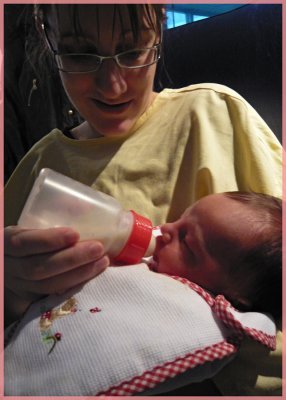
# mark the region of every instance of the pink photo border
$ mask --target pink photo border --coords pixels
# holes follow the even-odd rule
[[[4,226],[3,211],[3,196],[4,174],[4,80],[4,4],[12,4],[29,3],[29,1],[17,0],[13,1],[5,0],[1,0],[0,3],[0,162],[2,167],[0,170],[1,189],[0,208],[0,224],[1,228]],[[283,32],[283,43],[285,43],[286,31],[286,6],[283,0],[256,0],[248,1],[226,0],[209,0],[204,2],[193,0],[169,1],[171,0],[161,1],[144,1],[140,0],[134,1],[122,0],[118,1],[108,0],[103,1],[85,0],[84,3],[158,3],[171,4],[171,3],[186,4],[210,3],[219,4],[282,4]],[[25,397],[8,397],[4,396],[4,378],[3,374],[4,366],[4,350],[3,346],[4,340],[4,290],[3,286],[4,274],[4,259],[3,228],[1,231],[1,239],[0,243],[1,257],[0,271],[1,271],[0,322],[1,326],[0,333],[0,340],[1,344],[0,353],[0,399],[5,398],[12,400],[22,399]],[[286,81],[284,77],[285,67],[285,63],[283,60],[283,70],[282,91],[283,95],[282,108],[282,131],[284,134],[285,126],[286,105],[284,100],[286,92]],[[285,367],[286,363],[285,346],[285,339],[283,345],[283,393],[285,396]],[[224,397],[227,399],[242,399],[261,400],[259,396],[238,396],[234,397]],[[283,199],[286,199],[286,190],[284,182],[285,176],[285,154],[283,151]],[[90,400],[98,397],[79,397],[61,397],[61,399],[68,400]],[[285,295],[283,295],[283,320],[282,329],[285,330]],[[33,399],[41,400],[50,399],[58,400],[58,397],[33,397]],[[80,3],[80,1],[71,0],[73,1],[60,0],[59,3]],[[200,400],[210,399],[220,399],[220,397],[213,396],[211,397],[200,397]],[[285,232],[286,224],[285,214],[283,212],[283,233]],[[286,266],[286,252],[283,255],[283,266]],[[57,3],[56,1],[50,1],[44,0],[39,3]],[[286,290],[285,279],[283,279],[283,294]],[[282,399],[284,396],[275,396],[270,399]],[[187,396],[186,399],[194,399],[197,397]],[[168,396],[169,399],[177,399],[177,397],[172,396]],[[113,398],[112,396],[105,396],[106,400]],[[141,396],[142,400],[152,398]],[[285,137],[283,133],[282,139],[284,144]],[[122,398],[117,395],[116,399]],[[286,245],[284,238],[283,243]],[[33,3],[37,3],[35,0]]]

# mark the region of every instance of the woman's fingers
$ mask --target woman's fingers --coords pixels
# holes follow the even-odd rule
[[[26,280],[18,278],[14,281],[13,289],[19,296],[28,301],[33,301],[44,295],[50,294],[61,293],[78,285],[88,281],[103,272],[109,264],[109,258],[105,256],[100,259],[100,260],[83,265],[68,272],[45,279],[40,281]]]
[[[70,246],[79,240],[79,234],[71,228],[61,227],[62,228],[39,229],[22,229],[17,226],[11,226],[4,229],[4,242],[5,254],[15,257],[24,257],[30,255],[45,253],[58,250]]]
[[[34,230],[22,229],[15,226],[5,228],[5,286],[11,291],[21,298],[28,300],[33,300],[41,295],[49,294],[68,289],[94,277],[104,270],[109,263],[109,258],[104,255],[104,249],[102,243],[94,240],[79,242],[79,237],[78,233],[68,228],[54,228],[42,230]]]
[[[89,241],[79,242],[79,234],[69,228],[34,229],[28,230],[15,226],[5,228],[4,232],[5,246],[5,304],[8,324],[19,318],[31,303],[45,295],[64,292],[93,278],[104,270],[109,264],[109,258],[104,255],[103,245],[97,241]]]
[[[58,251],[19,258],[15,257],[6,257],[5,260],[7,266],[6,273],[14,277],[26,280],[37,281],[43,280],[53,276],[56,276],[78,267],[98,260],[103,257],[104,253],[103,245],[99,242],[95,241],[86,241],[84,242],[79,242],[67,248]]]

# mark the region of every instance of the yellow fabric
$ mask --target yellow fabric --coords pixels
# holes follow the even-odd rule
[[[42,167],[49,167],[114,196],[127,208],[131,208],[146,215],[156,224],[176,219],[191,204],[197,199],[210,193],[232,190],[252,190],[280,196],[282,191],[281,176],[281,147],[278,141],[268,127],[249,104],[233,91],[221,85],[209,84],[200,84],[177,90],[168,89],[159,94],[149,109],[139,119],[126,138],[101,138],[80,141],[67,138],[57,128],[41,140],[24,158],[7,184],[5,192],[5,209],[6,225],[15,224],[35,178]]]
[[[238,94],[227,87],[215,84],[199,84],[176,90],[166,89],[157,96],[151,106],[138,120],[132,130],[123,138],[101,138],[79,141],[67,138],[61,131],[55,129],[34,146],[23,159],[6,185],[5,194],[5,225],[16,224],[25,201],[35,178],[42,167],[49,167],[117,198],[125,208],[134,210],[150,218],[156,225],[179,217],[186,207],[207,194],[226,191],[241,190],[262,192],[282,197],[282,155],[281,145],[269,128],[252,107]],[[270,368],[269,375],[257,379],[249,383],[246,378],[250,372],[243,366],[247,364],[253,371],[250,376],[259,375],[259,369],[263,362],[268,363],[269,356],[261,355],[252,363],[252,355],[251,350],[245,354],[250,358],[249,362],[240,362],[241,356],[214,380],[224,395],[241,395],[244,384],[248,394],[277,394],[277,386],[281,388],[280,367]],[[280,362],[280,356],[274,355],[275,365]],[[229,382],[236,382],[232,387]]]

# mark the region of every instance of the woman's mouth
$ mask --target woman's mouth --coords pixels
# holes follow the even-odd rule
[[[105,113],[118,114],[123,112],[127,110],[131,104],[132,102],[132,100],[126,102],[116,103],[112,103],[104,102],[99,100],[93,99],[93,101],[96,105],[99,110],[105,112]]]

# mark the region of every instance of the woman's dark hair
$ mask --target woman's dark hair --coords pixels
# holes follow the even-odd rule
[[[48,33],[50,28],[47,16],[51,13],[55,13],[58,18],[59,16],[59,7],[66,8],[65,15],[69,17],[73,28],[75,39],[82,33],[82,29],[79,16],[79,7],[83,7],[86,5],[78,4],[63,4],[59,5],[55,4],[35,4],[33,7],[33,16],[36,22],[30,33],[30,40],[32,47],[28,49],[30,54],[30,58],[32,62],[41,61],[48,56],[51,56],[46,42],[44,36],[39,33],[39,29],[36,28],[42,23],[44,23]],[[134,40],[136,42],[139,36],[140,32],[142,16],[144,15],[147,23],[156,33],[161,34],[162,25],[165,19],[164,6],[161,4],[105,4],[106,12],[113,15],[113,24],[112,29],[114,30],[116,19],[123,25],[123,14],[127,11]],[[95,20],[99,36],[99,28],[100,24],[99,17],[99,8],[104,6],[101,4],[93,4]],[[47,65],[47,63],[45,62],[40,64]],[[86,6],[91,6],[87,4]]]
[[[260,312],[270,313],[275,319],[280,320],[282,313],[282,203],[281,199],[265,194],[241,192],[228,192],[223,194],[229,198],[244,204],[253,211],[251,219],[245,228],[258,238],[254,247],[242,251],[239,259],[230,266],[230,275],[239,293],[241,293],[250,301],[251,305],[250,310]],[[241,305],[236,306],[241,309]]]

